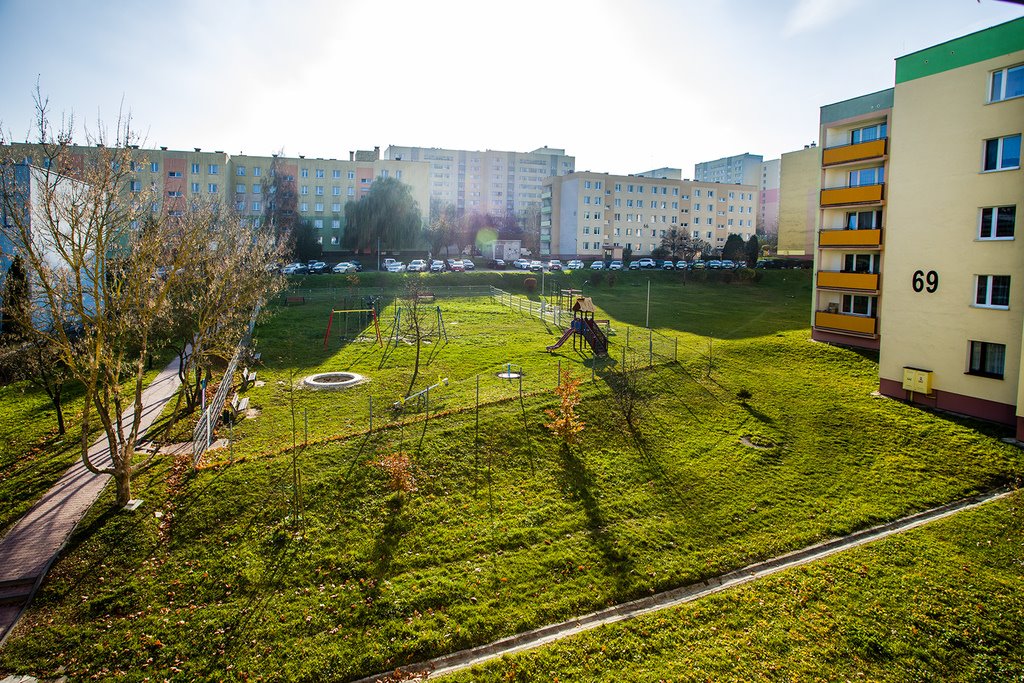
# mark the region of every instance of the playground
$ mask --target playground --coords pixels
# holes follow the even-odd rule
[[[0,653],[0,666],[54,676],[58,661],[72,677],[145,671],[144,675],[210,677],[230,662],[230,676],[351,680],[729,571],[755,561],[1004,483],[1023,473],[1018,450],[999,442],[997,431],[873,397],[878,367],[869,357],[807,340],[805,282],[780,282],[763,289],[701,286],[653,291],[648,330],[643,288],[586,288],[553,323],[550,299],[519,291],[433,292],[433,301],[383,294],[378,306],[363,304],[367,292],[293,292],[303,303],[274,302],[256,330],[261,384],[244,390],[253,414],[234,425],[231,447],[208,452],[197,471],[182,479],[167,458],[141,475],[136,488],[146,503],[140,516],[92,512],[40,595],[30,636],[12,638]],[[564,369],[580,382],[579,441],[568,447],[545,428]],[[306,389],[303,378],[320,373],[355,373],[369,380],[340,391]],[[607,339],[607,355],[597,355],[585,332],[564,335],[578,319],[591,321]]]

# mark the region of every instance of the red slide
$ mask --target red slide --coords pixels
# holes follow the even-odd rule
[[[573,334],[573,330],[571,326],[563,333],[561,338],[554,344],[546,347],[546,350],[551,351],[555,350],[559,348],[563,345],[566,340]]]

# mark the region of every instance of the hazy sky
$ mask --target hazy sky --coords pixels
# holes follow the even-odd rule
[[[1024,6],[992,0],[518,0],[514,2],[439,0],[236,0],[184,0],[158,3],[135,0],[0,0],[7,66],[0,74],[0,122],[15,140],[24,140],[33,116],[32,94],[37,79],[56,116],[73,111],[78,129],[115,120],[122,102],[147,146],[267,154],[283,149],[287,155],[346,158],[349,150],[400,145],[527,151],[545,145],[564,148],[576,158],[576,169],[625,173],[665,166],[682,168],[688,178],[695,162],[748,152],[772,158],[816,140],[819,106],[893,86],[894,58],[1023,15]]]

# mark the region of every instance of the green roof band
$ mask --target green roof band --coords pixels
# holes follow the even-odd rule
[[[897,84],[921,78],[1007,54],[1024,49],[1024,17],[1022,17],[897,58],[895,80]]]

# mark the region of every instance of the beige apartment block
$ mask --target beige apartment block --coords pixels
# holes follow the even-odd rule
[[[890,159],[891,179],[887,196],[881,314],[880,389],[883,394],[929,406],[1016,426],[1016,438],[1024,441],[1024,369],[1021,362],[1024,321],[1024,241],[1019,220],[1024,201],[1024,175],[1020,163],[1021,136],[1024,131],[1024,19],[1014,20],[897,59]]]
[[[883,91],[824,106],[820,109],[821,169],[819,211],[815,236],[815,283],[812,339],[862,348],[878,349],[881,328],[880,309],[881,274],[883,265],[889,126],[893,103],[893,89]]]
[[[273,184],[291,186],[297,214],[313,228],[325,251],[340,251],[345,222],[343,206],[350,201],[359,201],[377,178],[394,178],[408,185],[419,207],[422,220],[426,225],[430,204],[430,165],[426,163],[380,158],[379,150],[351,152],[348,159],[240,155],[229,155],[222,151],[176,150],[161,147],[157,149],[136,149],[132,166],[133,176],[127,191],[155,186],[159,191],[160,200],[152,209],[173,214],[183,212],[189,201],[216,200],[234,208],[244,218],[258,224],[267,215],[269,202],[276,201],[269,193]],[[15,143],[10,146],[15,158],[26,163],[43,163],[43,156],[38,144]],[[72,146],[69,150],[71,172],[95,156],[96,147]]]
[[[820,207],[819,196],[821,177],[821,149],[814,145],[810,145],[801,150],[782,154],[780,160],[780,180],[778,218],[778,240],[777,253],[781,256],[811,256],[814,248],[814,234],[817,227]]]
[[[631,249],[634,255],[647,256],[658,247],[669,230],[677,229],[709,243],[715,248],[722,248],[729,234],[737,234],[747,240],[756,233],[757,186],[727,184],[632,175],[613,175],[602,173],[580,172],[545,179],[541,217],[540,250],[542,255],[572,258],[601,258],[616,247]]]

